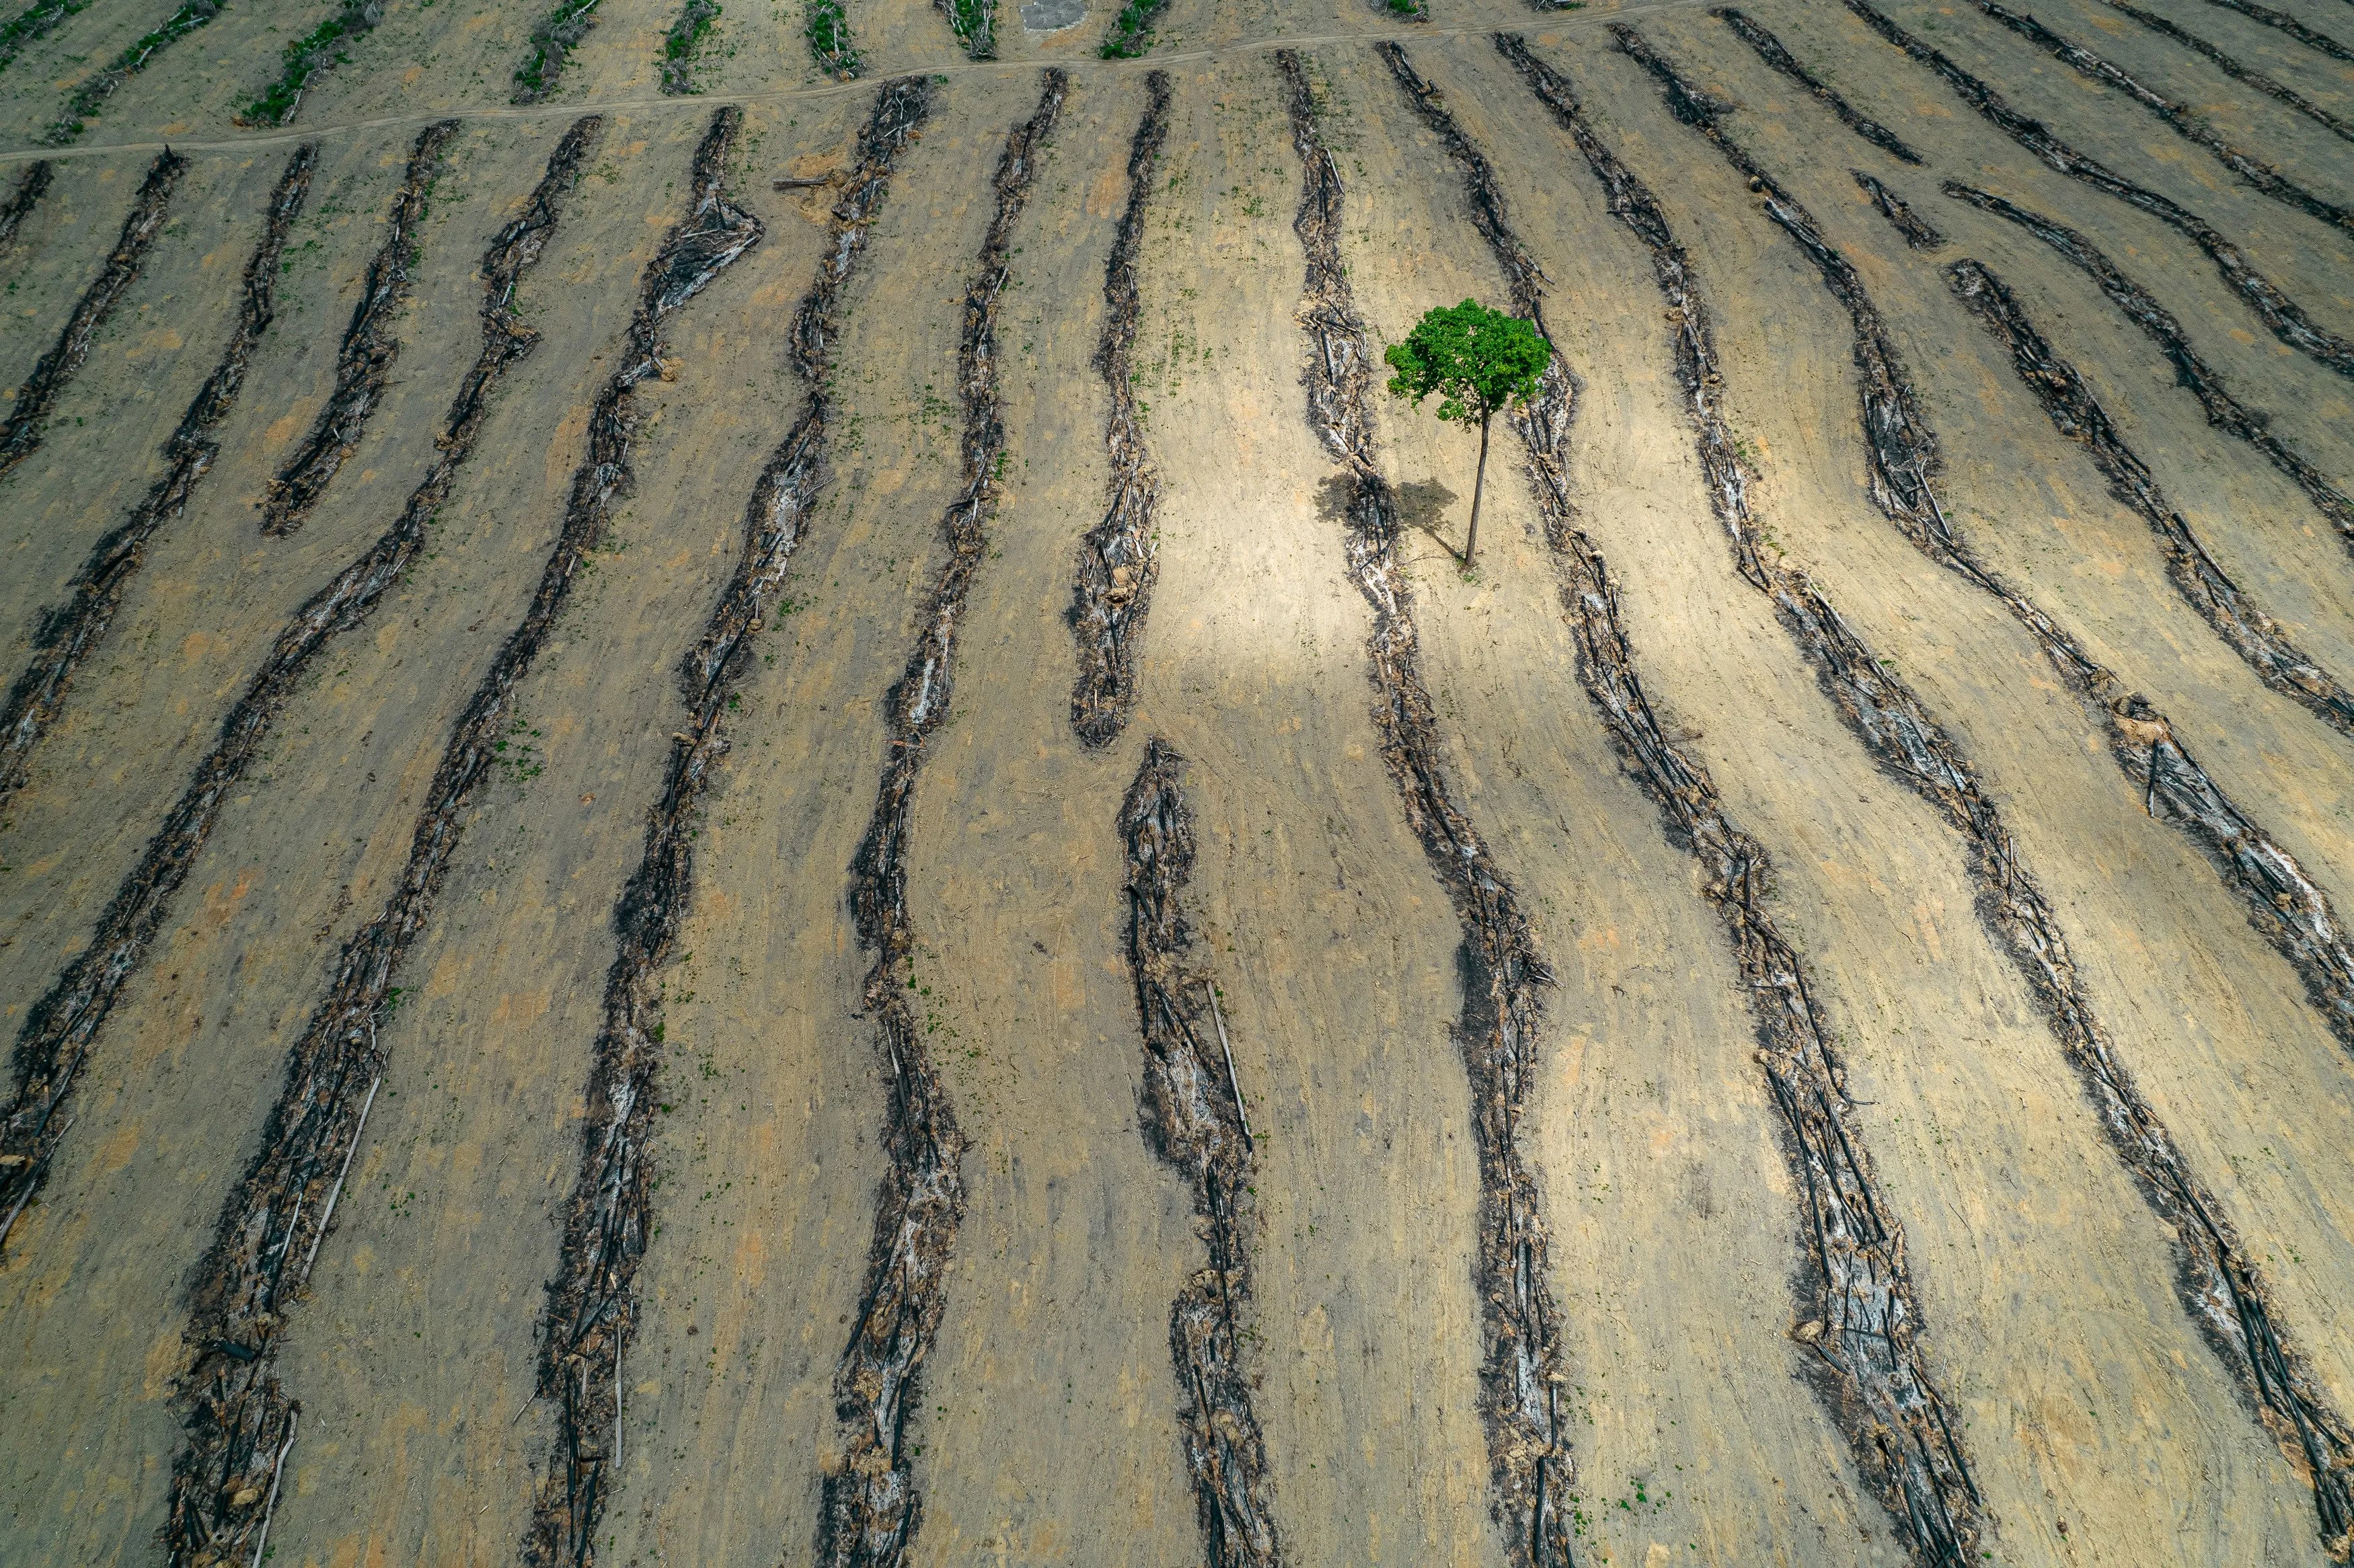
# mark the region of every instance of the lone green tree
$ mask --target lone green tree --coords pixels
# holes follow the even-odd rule
[[[1419,408],[1425,397],[1439,395],[1437,416],[1444,420],[1478,426],[1480,437],[1479,457],[1463,562],[1467,571],[1473,563],[1490,420],[1500,409],[1525,405],[1534,396],[1551,359],[1551,346],[1532,323],[1467,299],[1458,306],[1431,308],[1401,343],[1387,347],[1384,359],[1394,372],[1387,389]]]

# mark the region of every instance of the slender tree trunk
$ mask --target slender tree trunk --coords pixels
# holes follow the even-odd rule
[[[1479,463],[1475,477],[1475,488],[1463,567],[1467,572],[1472,567],[1476,547],[1477,530],[1484,483],[1484,469],[1489,448],[1490,419],[1493,417],[1491,413],[1483,416],[1480,427],[1480,443]]]

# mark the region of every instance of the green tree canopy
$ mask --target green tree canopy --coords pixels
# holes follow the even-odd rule
[[[1427,312],[1405,340],[1385,349],[1384,359],[1394,372],[1387,389],[1419,408],[1426,396],[1438,395],[1437,416],[1444,420],[1479,427],[1480,446],[1470,522],[1463,558],[1467,570],[1473,561],[1490,419],[1500,409],[1526,404],[1536,393],[1552,356],[1552,346],[1532,323],[1467,299],[1456,307],[1437,307]]]

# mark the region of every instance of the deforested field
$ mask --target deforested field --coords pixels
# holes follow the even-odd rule
[[[2354,0],[10,0],[0,11],[0,1561],[10,1564],[1475,1565],[2319,1564],[2354,1560]],[[1554,353],[1533,397],[1494,425],[1476,566],[1460,565],[1479,442],[1387,393],[1383,353],[1431,308],[1473,298],[1539,323]]]

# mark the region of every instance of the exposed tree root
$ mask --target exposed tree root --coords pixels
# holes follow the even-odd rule
[[[114,245],[96,278],[82,293],[58,340],[15,394],[8,418],[0,423],[0,475],[4,475],[43,444],[45,423],[60,391],[83,364],[98,334],[137,277],[148,249],[166,222],[170,201],[189,164],[184,156],[167,150],[153,159]]]
[[[1253,1145],[1211,972],[1186,960],[1193,941],[1182,900],[1193,864],[1194,842],[1182,786],[1184,761],[1161,737],[1151,738],[1118,821],[1127,850],[1128,956],[1145,1050],[1144,1126],[1159,1154],[1187,1179],[1210,1264],[1194,1274],[1172,1305],[1171,1346],[1182,1398],[1179,1419],[1210,1568],[1273,1568],[1284,1560],[1270,1511],[1271,1486],[1237,1319],[1250,1303]]]
[[[2125,274],[2082,233],[1991,194],[1948,180],[1942,188],[1948,196],[1972,204],[2022,228],[2093,277],[2114,304],[2159,347],[2175,368],[2178,381],[2199,400],[2211,425],[2226,430],[2257,449],[2282,472],[2295,481],[2352,550],[2354,546],[2354,500],[2269,429],[2268,416],[2242,405],[2227,390],[2221,375],[2191,349],[2178,320],[2146,290]]]
[[[2283,342],[2343,375],[2354,378],[2354,344],[2314,324],[2295,302],[2252,266],[2240,249],[2203,219],[2155,191],[2130,182],[2067,145],[2041,122],[2019,112],[1988,85],[1869,5],[1866,0],[1843,0],[1850,11],[1890,43],[1938,75],[1978,113],[2048,166],[2112,196],[2174,228],[2210,257],[2226,282]]]
[[[1984,1530],[1968,1469],[1918,1342],[1919,1312],[1903,1260],[1902,1231],[1879,1197],[1837,1057],[1795,951],[1780,936],[1765,905],[1771,863],[1763,846],[1731,821],[1703,767],[1668,740],[1649,706],[1606,561],[1576,522],[1565,475],[1575,387],[1558,356],[1538,398],[1512,421],[1529,456],[1528,472],[1554,558],[1564,606],[1579,645],[1579,677],[1630,770],[1665,815],[1670,837],[1692,852],[1704,875],[1703,892],[1724,921],[1752,1001],[1769,1088],[1784,1118],[1784,1150],[1808,1199],[1807,1260],[1796,1283],[1804,1317],[1800,1335],[1816,1348],[1815,1388],[1922,1563],[1960,1565],[1974,1550]],[[1474,218],[1510,280],[1516,313],[1543,324],[1543,279],[1510,225],[1490,164],[1399,54],[1392,67],[1465,172]],[[1745,511],[1745,477],[1727,437],[1702,452],[1717,504]],[[1674,244],[1655,207],[1636,199],[1640,186],[1607,182],[1613,210],[1660,246]],[[1567,86],[1508,34],[1498,42],[1550,105],[1575,107]],[[1582,146],[1606,152],[1574,111],[1564,120]]]
[[[1791,55],[1776,36],[1734,7],[1719,7],[1710,14],[1727,24],[1769,67],[1804,87],[1857,134],[1907,164],[1921,165],[1923,157],[1884,125],[1862,114],[1818,75]]]
[[[20,1086],[0,1130],[0,1243],[45,1179],[48,1162],[69,1121],[58,1120],[111,1007],[140,966],[230,793],[266,743],[272,725],[316,656],[344,631],[356,629],[423,547],[427,524],[446,499],[456,471],[473,448],[493,385],[538,339],[512,310],[517,279],[537,258],[557,218],[557,199],[568,185],[600,122],[590,116],[575,124],[558,146],[525,213],[495,236],[484,257],[483,345],[447,415],[435,462],[392,528],[295,614],[224,722],[219,736],[101,916],[88,945],[28,1013],[15,1047]]]
[[[147,545],[164,523],[179,516],[219,451],[211,433],[232,409],[240,392],[250,358],[273,319],[281,258],[293,223],[305,204],[317,155],[316,143],[305,143],[290,157],[267,205],[262,235],[245,268],[238,320],[218,363],[164,444],[165,471],[122,524],[100,539],[69,588],[67,602],[48,611],[35,638],[36,656],[14,683],[0,712],[0,805],[24,783],[30,757],[61,709],[73,675],[110,627],[125,588],[143,564]]]
[[[993,179],[996,207],[966,292],[957,383],[965,418],[961,449],[962,491],[945,511],[940,527],[948,551],[920,619],[917,641],[886,701],[888,739],[870,822],[852,865],[851,902],[863,949],[873,956],[863,995],[890,1074],[883,1142],[890,1165],[879,1188],[862,1298],[833,1383],[839,1447],[827,1463],[815,1559],[825,1568],[893,1568],[904,1562],[922,1514],[907,1436],[922,1369],[946,1304],[946,1270],[963,1213],[962,1136],[909,998],[914,928],[907,905],[906,863],[915,793],[932,736],[950,718],[959,631],[968,594],[986,556],[1005,445],[996,334],[999,303],[1011,278],[1013,233],[1027,199],[1041,148],[1057,120],[1069,85],[1063,71],[1048,71],[1033,118],[1011,131]]]
[[[2253,88],[2329,130],[2343,140],[2354,141],[2354,125],[2319,106],[2275,79],[2249,67],[2206,38],[2184,29],[2168,19],[2124,0],[2104,0],[2107,5],[2147,28],[2200,55],[2230,77]]]
[[[549,1281],[541,1327],[540,1393],[557,1401],[560,1424],[523,1554],[529,1564],[585,1564],[593,1560],[595,1532],[620,1460],[622,1354],[636,1320],[635,1276],[652,1229],[650,1150],[662,1036],[659,972],[669,960],[692,890],[697,813],[729,746],[726,715],[825,484],[830,412],[827,347],[838,291],[860,260],[909,128],[904,83],[884,88],[832,226],[832,240],[800,311],[817,352],[788,355],[806,395],[803,413],[764,465],[747,508],[743,555],[678,675],[688,726],[673,736],[663,792],[650,811],[645,853],[622,892],[612,918],[620,949],[607,978],[604,1012],[585,1097],[589,1110],[557,1273]]]
[[[0,204],[0,250],[12,243],[18,228],[50,186],[54,176],[54,165],[48,159],[40,159],[26,166],[6,201]]]
[[[408,297],[419,247],[415,228],[423,217],[428,187],[438,175],[442,153],[459,129],[459,121],[446,120],[431,123],[419,133],[387,220],[386,231],[363,276],[360,297],[340,343],[334,387],[308,436],[269,483],[263,504],[262,533],[272,535],[287,535],[301,525],[359,442],[401,352],[394,321]]]
[[[1132,349],[1140,309],[1139,258],[1157,160],[1166,135],[1171,86],[1164,71],[1147,75],[1148,105],[1133,136],[1128,165],[1129,196],[1107,266],[1104,286],[1107,317],[1095,362],[1111,400],[1105,438],[1111,468],[1109,504],[1102,520],[1084,536],[1076,556],[1070,621],[1077,641],[1080,672],[1071,698],[1072,723],[1086,746],[1100,748],[1118,737],[1133,703],[1133,643],[1146,619],[1158,568],[1153,528],[1160,478],[1151,462],[1131,379]]]
[[[630,486],[635,385],[660,368],[666,318],[760,238],[758,222],[728,203],[722,186],[726,155],[740,122],[737,111],[722,110],[697,150],[692,168],[689,212],[647,268],[621,359],[589,413],[588,459],[577,472],[561,529],[532,600],[455,722],[416,824],[404,874],[381,912],[344,946],[331,986],[291,1053],[287,1079],[267,1125],[260,1153],[228,1204],[192,1289],[191,1368],[181,1382],[188,1443],[175,1468],[175,1502],[167,1537],[177,1561],[210,1562],[228,1522],[213,1517],[221,1493],[235,1482],[249,1433],[275,1430],[297,1406],[272,1373],[277,1337],[309,1273],[387,1063],[378,1033],[387,1021],[400,968],[425,927],[462,836],[474,790],[492,770],[513,710],[514,692],[530,672],[615,503]],[[284,1265],[300,1252],[302,1269],[288,1281]]]
[[[1904,201],[1881,181],[1861,170],[1850,170],[1852,176],[1875,207],[1899,232],[1910,248],[1920,250],[1941,249],[1946,243],[1945,236],[1915,213]]]
[[[2230,10],[2284,33],[2309,48],[2338,60],[2354,63],[2354,50],[2331,37],[2314,30],[2289,14],[2249,0],[2207,0],[2210,4]]]
[[[2274,167],[2228,142],[2203,118],[2185,105],[2163,96],[2113,62],[2073,43],[2031,17],[2012,11],[1992,0],[1972,0],[1978,9],[2001,26],[2051,53],[2088,79],[2114,87],[2137,101],[2186,140],[2202,148],[2242,180],[2271,198],[2348,233],[2354,233],[2354,213],[2290,181]]]
[[[2209,1190],[2198,1181],[2123,1064],[2086,996],[2058,920],[1967,759],[1914,693],[1872,653],[1806,575],[1767,556],[1746,498],[1747,479],[1723,416],[1710,318],[1684,253],[1654,195],[1617,160],[1585,121],[1566,82],[1509,37],[1500,42],[1573,134],[1609,196],[1611,209],[1650,249],[1655,274],[1673,320],[1678,373],[1718,518],[1731,536],[1741,574],[1768,597],[1845,720],[1883,769],[1938,811],[1968,842],[1980,916],[2021,972],[2118,1155],[2175,1240],[2178,1291],[2191,1319],[2252,1397],[2269,1429],[2296,1445],[2324,1480],[2319,1502],[2326,1536],[2344,1530],[2348,1428],[2328,1408],[2304,1360],[2282,1343],[2264,1282]]]
[[[2006,344],[2020,379],[2037,397],[2059,431],[2084,447],[2111,484],[2112,494],[2149,524],[2166,555],[2169,577],[2179,594],[2271,688],[2305,707],[2341,734],[2354,736],[2354,694],[2292,643],[2268,614],[2248,599],[2210,556],[2142,462],[2126,443],[2073,366],[2056,355],[2008,288],[1978,261],[1965,258],[1945,270],[1948,281],[1960,301]]]
[[[1303,164],[1302,193],[1294,224],[1307,260],[1299,321],[1308,336],[1307,416],[1349,484],[1345,547],[1349,574],[1374,613],[1367,651],[1376,734],[1408,821],[1459,919],[1463,1006],[1453,1032],[1469,1083],[1480,1194],[1472,1283],[1480,1306],[1483,1348],[1479,1404],[1489,1445],[1492,1508],[1513,1568],[1565,1568],[1571,1562],[1573,1460],[1558,1313],[1549,1287],[1548,1235],[1534,1180],[1517,1146],[1518,1125],[1534,1082],[1542,990],[1553,981],[1511,887],[1456,799],[1445,773],[1434,708],[1422,681],[1411,591],[1395,550],[1402,524],[1394,493],[1378,466],[1371,405],[1373,354],[1340,251],[1344,189],[1299,56],[1286,48],[1275,57],[1287,85],[1294,144]],[[1381,45],[1394,70],[1405,58]]]

